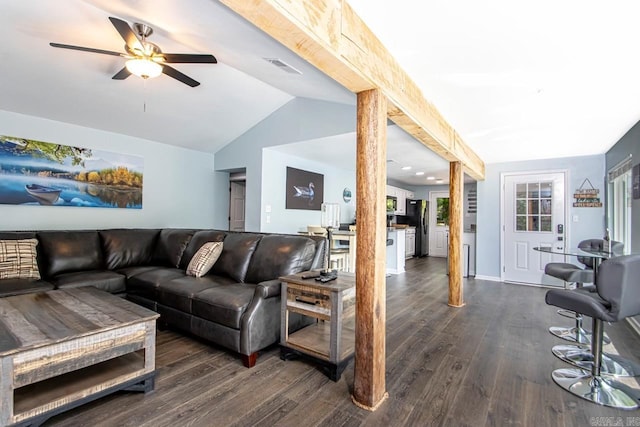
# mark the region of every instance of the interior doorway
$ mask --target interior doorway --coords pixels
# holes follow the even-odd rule
[[[229,231],[245,231],[246,187],[246,175],[243,173],[230,173],[230,184],[229,191],[230,195],[229,208]]]
[[[448,257],[449,209],[449,191],[431,191],[429,195],[429,256],[440,257]]]

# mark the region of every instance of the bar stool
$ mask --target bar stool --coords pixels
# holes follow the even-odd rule
[[[595,285],[583,285],[586,283],[594,283],[594,264],[600,261],[593,257],[583,256],[578,256],[578,261],[587,267],[584,269],[573,264],[565,263],[550,263],[545,266],[545,273],[549,275],[571,283],[576,283],[576,287],[591,292],[595,291]],[[583,328],[583,316],[568,310],[558,310],[558,314],[575,319],[575,327],[563,327],[553,326],[549,328],[550,333],[560,338],[565,340],[582,344],[591,344],[591,333]],[[602,239],[588,239],[582,241],[578,244],[578,248],[587,252],[592,251],[599,252],[603,250],[604,242]],[[617,255],[622,255],[624,248],[624,244],[620,242],[612,241],[610,251]],[[605,335],[605,343],[610,343],[609,338]]]
[[[620,374],[609,369],[609,375],[605,371],[606,366],[603,362],[603,352],[604,322],[616,322],[640,314],[640,255],[628,255],[605,260],[600,267],[597,277],[597,290],[593,293],[577,291],[551,290],[547,292],[545,299],[547,304],[574,311],[593,318],[593,334],[590,360],[583,365],[590,369],[572,368],[555,369],[551,374],[554,382],[574,395],[601,405],[624,409],[635,409],[639,407],[638,395],[640,391],[632,389],[627,385],[616,381],[615,377]],[[619,364],[614,370],[627,370],[626,375],[637,376],[640,370],[634,363],[615,356],[614,363]],[[577,349],[582,347],[573,346]]]

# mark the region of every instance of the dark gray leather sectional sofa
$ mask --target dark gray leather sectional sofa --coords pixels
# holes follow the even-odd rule
[[[186,331],[239,353],[245,365],[251,368],[255,363],[258,351],[278,341],[280,328],[280,276],[322,267],[326,242],[323,237],[206,230],[169,229],[111,229],[107,230],[10,232],[0,232],[0,239],[15,239],[34,238],[38,240],[38,264],[42,280],[0,279],[0,297],[51,289],[84,286],[91,286],[126,297],[161,314],[160,323]],[[202,278],[187,276],[185,270],[192,257],[203,244],[210,241],[224,241],[223,251],[210,272]],[[303,325],[304,318],[293,319],[292,329]]]

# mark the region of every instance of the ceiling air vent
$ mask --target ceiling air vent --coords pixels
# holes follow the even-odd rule
[[[281,60],[277,58],[262,58],[264,59],[275,66],[288,73],[302,75],[302,72]]]

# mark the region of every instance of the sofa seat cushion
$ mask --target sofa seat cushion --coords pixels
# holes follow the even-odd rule
[[[158,302],[163,305],[177,309],[190,314],[192,313],[192,305],[193,297],[200,292],[207,289],[218,286],[237,283],[232,279],[219,276],[210,276],[212,275],[199,278],[187,276],[160,283],[158,289]]]
[[[241,324],[242,316],[253,298],[255,285],[251,285],[239,283],[216,286],[202,291],[194,295],[192,303],[192,315],[229,327],[240,330]]]
[[[156,242],[158,238],[160,231],[156,229],[111,229],[109,230],[101,230],[99,233],[104,250],[104,255],[107,269],[111,270],[115,270],[131,266],[150,265],[153,257]]]
[[[126,280],[125,276],[116,272],[104,270],[99,270],[95,271],[86,271],[60,274],[51,279],[52,283],[59,289],[80,287],[87,286],[93,286],[101,290],[112,293],[121,293],[125,291],[126,287]]]
[[[38,239],[40,243],[39,255],[44,257],[46,268],[45,272],[41,271],[41,275],[46,279],[56,276],[62,273],[95,270],[101,270],[104,268],[103,264],[102,249],[100,239],[97,231],[45,231],[38,233]]]
[[[0,297],[6,297],[16,295],[52,290],[54,289],[54,285],[45,281],[29,279],[4,279],[0,281]]]
[[[128,279],[134,276],[154,270],[162,269],[166,268],[164,267],[146,265],[148,266],[133,266],[122,268],[115,270],[117,272],[124,275]]]
[[[164,267],[156,267],[156,268],[131,276],[127,281],[127,294],[142,296],[142,297],[156,301],[158,300],[158,288],[161,283],[166,281],[185,276],[184,271],[176,268]]]

